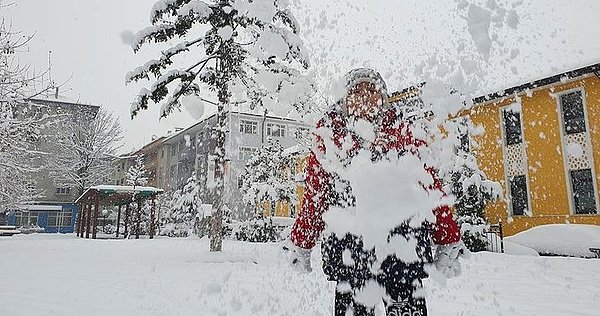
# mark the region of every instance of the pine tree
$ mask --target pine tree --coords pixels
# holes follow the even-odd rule
[[[136,157],[135,164],[128,169],[126,176],[126,183],[132,186],[145,186],[148,182],[148,172],[146,171],[143,154],[141,154]]]
[[[487,180],[484,172],[479,168],[475,157],[470,150],[469,131],[474,132],[475,130],[471,123],[467,120],[461,120],[455,125],[457,138],[456,155],[454,159],[454,170],[450,175],[451,192],[455,198],[456,221],[461,228],[462,240],[469,249],[474,252],[487,250],[488,245],[488,241],[484,232],[489,226],[485,216],[485,207],[487,203],[498,199],[501,193],[501,188],[498,183]]]
[[[149,42],[162,43],[175,39],[182,40],[178,44],[162,52],[161,57],[148,62],[127,75],[126,82],[154,78],[154,84],[148,89],[142,89],[132,105],[131,113],[134,117],[140,110],[147,109],[149,101],[156,103],[166,101],[161,108],[161,116],[165,117],[180,105],[179,100],[183,95],[197,95],[201,93],[200,83],[218,96],[217,125],[213,131],[213,137],[216,141],[215,155],[215,173],[216,185],[213,191],[214,219],[211,225],[211,251],[220,251],[222,244],[221,232],[223,211],[225,207],[224,190],[225,135],[227,128],[227,114],[231,104],[248,103],[250,108],[295,105],[299,107],[308,103],[302,98],[312,93],[312,87],[297,69],[308,68],[308,62],[301,42],[298,37],[298,23],[287,8],[287,1],[217,0],[209,3],[195,0],[159,0],[150,12],[152,25],[138,32],[131,46],[137,53],[143,44]],[[189,65],[182,69],[173,69],[174,57],[188,56]],[[207,30],[203,35],[195,36],[199,29]]]
[[[263,206],[265,202],[272,206],[276,205],[278,201],[285,201],[294,206],[298,200],[295,191],[296,185],[293,177],[289,176],[288,168],[290,168],[290,158],[285,156],[282,147],[276,139],[268,138],[264,146],[253,155],[246,164],[244,173],[242,177],[242,187],[241,189],[244,194],[244,202],[252,205],[256,207],[255,215],[259,216],[263,214]]]
[[[201,212],[200,187],[196,178],[196,172],[187,180],[186,185],[182,188],[173,192],[171,200],[162,217],[162,227],[161,234],[172,237],[186,237],[191,235],[195,231],[196,221]]]

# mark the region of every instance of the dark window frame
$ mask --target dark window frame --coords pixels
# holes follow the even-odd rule
[[[528,214],[527,209],[530,213],[529,206],[529,199],[527,178],[526,175],[518,175],[510,178],[509,181],[510,196],[511,206],[511,214],[514,216],[523,216]]]
[[[587,128],[585,110],[585,97],[583,89],[577,89],[575,90],[571,90],[560,94],[559,99],[561,109],[562,128],[564,133],[568,135],[586,132]],[[571,97],[571,100],[567,100]]]
[[[519,144],[523,142],[522,112],[513,110],[509,108],[504,108],[502,111],[502,120],[504,132],[504,141],[507,146]],[[512,114],[512,118],[508,116]]]
[[[573,204],[573,211],[575,215],[591,215],[598,214],[598,207],[596,201],[596,191],[594,185],[594,175],[591,169],[587,168],[588,169],[570,170],[569,172],[569,176],[571,188],[571,200]],[[582,199],[581,197],[582,193],[586,195]],[[578,176],[582,174],[582,178]]]

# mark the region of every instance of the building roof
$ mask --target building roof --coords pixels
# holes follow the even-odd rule
[[[600,78],[600,63],[591,65],[548,77],[523,84],[500,91],[478,97],[473,100],[475,104],[482,103],[517,94],[529,90],[553,84],[559,82],[576,78],[589,74],[594,74]]]
[[[107,185],[99,185],[88,188],[74,203],[79,203],[90,198],[95,193],[99,194],[102,201],[117,205],[132,202],[132,198],[137,197],[147,198],[164,192],[163,190],[154,187],[138,186],[129,186]]]
[[[37,98],[30,98],[26,100],[35,103],[48,103],[64,105],[76,106],[85,107],[89,107],[99,109],[100,107],[95,105],[87,104],[80,103],[69,100],[60,99],[46,98],[39,98],[35,97]]]

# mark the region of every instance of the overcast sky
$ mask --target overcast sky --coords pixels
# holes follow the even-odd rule
[[[125,86],[124,79],[126,73],[154,55],[150,51],[137,57],[119,36],[125,30],[136,31],[148,25],[149,11],[155,0],[16,0],[14,5],[4,10],[3,15],[14,24],[12,29],[36,35],[30,44],[30,52],[22,55],[20,59],[38,69],[46,69],[48,62],[48,51],[52,52],[52,78],[59,83],[71,77],[61,93],[72,99],[107,107],[120,117],[126,132],[126,149],[137,147],[149,141],[153,134],[160,134],[174,126],[188,126],[195,120],[185,111],[159,123],[157,105],[131,121],[129,117],[129,106],[140,86]],[[304,27],[303,37],[311,51],[315,69],[322,78],[338,76],[353,67],[366,65],[380,70],[393,91],[420,80],[406,74],[403,66],[437,51],[447,51],[452,46],[446,33],[451,28],[447,26],[459,24],[452,9],[453,1],[369,0],[353,1],[331,0],[301,0],[296,12],[299,21]],[[489,89],[498,89],[600,61],[600,0],[530,0],[518,7],[520,26],[500,34],[508,45],[515,45],[520,51],[520,55],[511,60],[511,65],[502,64],[501,69],[493,69],[486,80],[493,82]],[[490,63],[494,65],[494,57],[500,60],[503,56],[490,56]],[[517,1],[503,0],[499,3],[517,3]]]

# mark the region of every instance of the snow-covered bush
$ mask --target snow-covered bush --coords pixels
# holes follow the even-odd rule
[[[288,169],[292,167],[290,157],[284,155],[283,149],[278,141],[269,137],[264,146],[257,151],[247,162],[242,177],[242,185],[241,190],[244,195],[244,202],[251,205],[255,206],[255,215],[262,214],[264,210],[263,206],[266,202],[269,205],[274,205],[278,202],[285,201],[293,205],[297,204],[296,187],[295,179],[291,176]]]
[[[231,237],[236,240],[252,242],[273,242],[281,240],[281,237],[269,219],[264,217],[258,217],[248,221],[240,222],[231,224]]]
[[[199,196],[201,189],[196,178],[195,171],[182,189],[176,190],[172,193],[170,201],[165,206],[161,208],[161,226],[160,235],[172,237],[185,237],[190,236],[196,232],[198,233],[198,226],[202,218],[201,209],[202,203]]]

